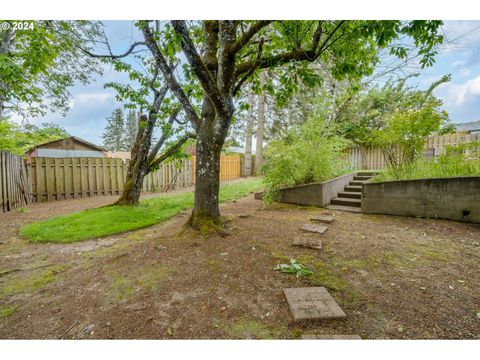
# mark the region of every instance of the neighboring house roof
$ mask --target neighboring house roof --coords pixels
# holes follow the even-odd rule
[[[467,123],[463,123],[455,124],[456,128],[458,132],[465,132],[480,131],[480,120],[478,121],[476,121]]]
[[[119,158],[123,160],[123,161],[130,160],[131,160],[131,152],[127,151],[108,151],[106,155],[109,158]]]
[[[74,136],[70,136],[70,137],[63,138],[54,140],[41,144],[35,146],[28,150],[27,150],[26,154],[28,154],[35,150],[35,149],[47,146],[47,145],[56,143],[69,139],[71,139],[75,141],[83,144],[98,151],[104,152],[108,152],[105,148],[101,147],[82,139]]]

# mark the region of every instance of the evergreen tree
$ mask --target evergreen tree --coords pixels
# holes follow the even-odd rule
[[[123,112],[121,108],[118,108],[113,111],[111,115],[107,119],[107,125],[102,136],[103,140],[103,144],[106,149],[110,151],[120,151],[124,150],[123,143],[122,138],[123,140],[124,125],[125,121]]]
[[[136,113],[134,110],[131,110],[127,113],[125,122],[123,135],[122,146],[124,151],[131,151],[137,134],[138,128],[138,123]]]

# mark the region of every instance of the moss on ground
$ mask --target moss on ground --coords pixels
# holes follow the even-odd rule
[[[157,265],[150,265],[141,268],[137,271],[132,272],[127,275],[124,275],[117,272],[113,272],[108,275],[111,281],[108,293],[108,297],[112,302],[117,303],[129,299],[139,292],[144,291],[152,291],[156,290],[162,286],[163,282],[174,269],[165,266]]]
[[[219,261],[215,259],[207,259],[206,262],[206,266],[209,272],[218,273],[222,271],[222,269],[221,265]]]
[[[17,275],[9,278],[0,284],[0,298],[20,293],[30,292],[36,290],[40,289],[44,287],[49,283],[54,281],[57,274],[65,270],[67,266],[63,265],[54,265],[56,266],[51,266],[40,272],[23,276],[21,272]]]
[[[138,242],[134,242],[122,241],[109,246],[101,247],[95,250],[83,252],[82,255],[85,258],[89,259],[100,258],[117,255],[121,253],[122,251],[127,249],[132,246],[138,244]]]
[[[7,305],[0,305],[0,319],[3,318],[7,318],[13,315],[16,309],[16,307],[15,306]]]

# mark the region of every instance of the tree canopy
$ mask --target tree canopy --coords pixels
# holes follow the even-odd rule
[[[71,96],[68,89],[76,82],[87,84],[92,80],[92,75],[101,72],[96,60],[86,55],[80,48],[90,49],[95,43],[101,32],[101,24],[97,22],[85,21],[31,21],[32,27],[20,30],[13,30],[11,25],[7,30],[0,29],[0,121],[5,114],[5,110],[18,114],[27,118],[40,115],[44,115],[47,109],[57,111],[64,115],[69,108]]]
[[[64,128],[52,123],[44,123],[39,126],[28,124],[21,125],[8,121],[0,122],[0,150],[5,150],[21,156],[23,156],[27,150],[37,145],[58,139],[70,136],[70,135]]]

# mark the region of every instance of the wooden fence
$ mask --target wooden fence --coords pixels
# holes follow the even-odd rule
[[[350,163],[352,167],[356,169],[375,170],[381,169],[385,168],[385,160],[382,152],[380,148],[372,147],[354,147],[346,149],[346,158]]]
[[[51,158],[37,157],[32,159],[31,166],[31,179],[33,201],[37,202],[106,195],[117,195],[122,192],[129,162],[124,162],[120,159],[112,158]],[[149,174],[145,177],[142,191],[149,192],[166,191],[173,188],[192,186],[192,166],[190,160],[183,160],[179,167],[175,163],[161,164],[158,170]]]
[[[32,159],[30,174],[33,201],[37,202],[61,200],[73,198],[120,194],[123,188],[129,162],[124,162],[120,159],[110,158],[51,158],[37,157]],[[176,188],[188,187],[194,185],[195,172],[194,159],[184,159],[179,165],[174,163],[161,164],[159,169],[145,177],[142,190],[146,192],[161,192]],[[236,179],[240,177],[240,156],[221,156],[221,181]]]
[[[0,151],[0,207],[3,213],[28,204],[31,200],[30,191],[30,185],[28,181],[27,171],[24,160],[20,157],[5,151]]]
[[[241,155],[222,155],[220,161],[220,181],[234,180],[241,177]],[[195,182],[195,156],[193,156],[192,159],[193,168],[192,169],[193,182]]]
[[[347,149],[345,157],[350,163],[353,168],[375,170],[382,169],[386,166],[383,154],[380,148],[372,147],[353,147]],[[448,145],[455,146],[463,143],[474,142],[480,142],[480,134],[475,134],[453,133],[455,134],[437,135],[429,137],[425,145],[425,150],[430,155],[437,156],[445,153],[445,150]]]
[[[445,150],[448,145],[455,146],[463,143],[474,142],[480,142],[480,134],[453,133],[454,134],[450,134],[439,136],[440,135],[435,136],[431,136],[427,141],[427,148],[431,149],[435,149],[435,155],[444,154]]]

